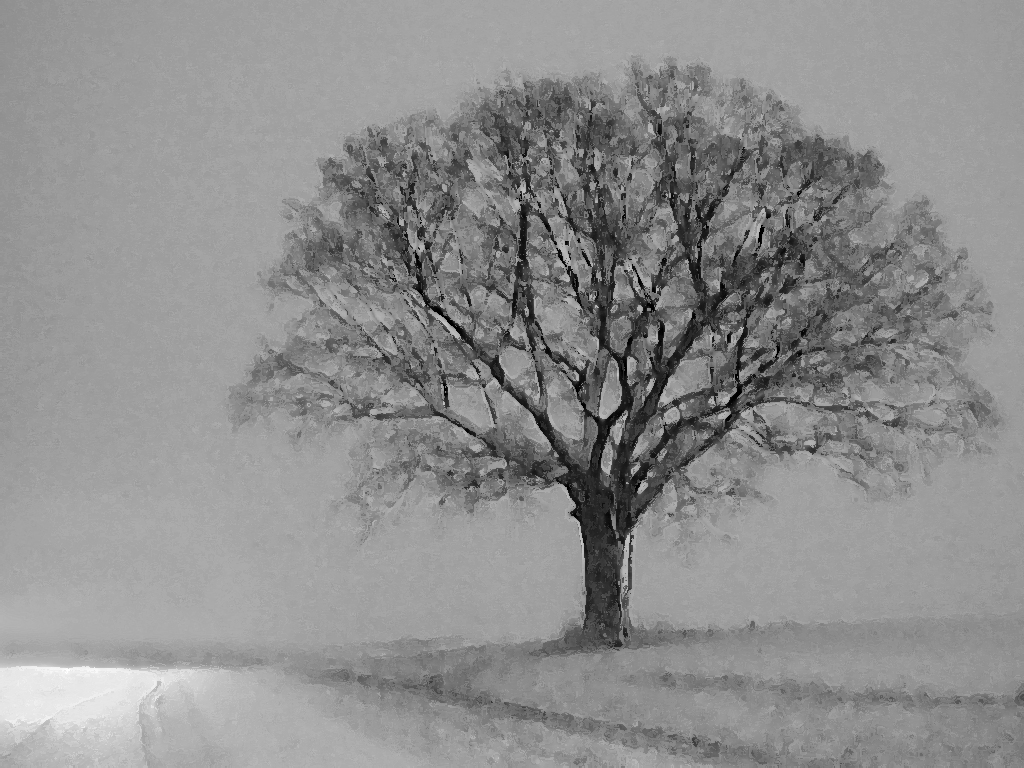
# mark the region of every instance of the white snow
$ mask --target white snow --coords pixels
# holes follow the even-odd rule
[[[424,761],[359,734],[330,712],[334,694],[325,687],[306,684],[269,669],[236,671],[209,669],[173,670],[143,670],[43,667],[0,667],[0,764],[9,768],[57,766],[116,766],[156,768],[179,766],[257,768],[264,766],[422,766]]]

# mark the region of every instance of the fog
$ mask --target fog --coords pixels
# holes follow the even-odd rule
[[[280,429],[229,430],[225,396],[255,354],[257,333],[275,335],[294,307],[269,307],[256,275],[275,261],[286,229],[279,200],[311,195],[317,183],[316,159],[338,150],[344,134],[429,106],[446,112],[477,82],[490,83],[505,68],[534,75],[601,70],[614,77],[632,54],[706,61],[720,76],[744,75],[800,107],[806,122],[879,152],[899,198],[927,192],[945,221],[950,242],[967,247],[996,304],[996,337],[973,352],[968,365],[995,394],[1007,419],[993,455],[951,462],[908,501],[868,504],[830,475],[806,466],[768,479],[775,502],[728,523],[733,542],[710,542],[684,557],[664,539],[639,538],[635,608],[638,618],[693,625],[1011,612],[1024,608],[1021,409],[1024,268],[1017,219],[1024,203],[1020,39],[1024,14],[1017,3],[845,3],[840,11],[813,3],[684,3],[225,3],[128,4],[8,2],[0,34],[0,330],[0,637],[265,640],[336,644],[401,637],[526,638],[552,634],[579,612],[582,569],[578,535],[558,493],[543,497],[529,518],[496,509],[473,518],[410,514],[359,548],[353,523],[329,504],[347,492],[345,435],[295,452]]]

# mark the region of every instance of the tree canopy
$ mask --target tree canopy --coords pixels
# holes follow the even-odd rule
[[[978,449],[996,418],[991,398],[962,368],[969,343],[989,328],[991,306],[963,251],[950,247],[927,199],[893,207],[879,158],[803,128],[793,107],[743,80],[720,81],[704,66],[680,67],[670,60],[655,70],[635,60],[619,84],[595,76],[503,82],[472,94],[449,119],[422,113],[348,138],[340,155],[321,161],[322,186],[311,202],[286,201],[295,224],[281,261],[265,280],[270,290],[301,297],[308,307],[280,346],[267,345],[231,398],[237,425],[282,409],[296,419],[296,432],[356,422],[373,423],[364,445],[360,500],[371,519],[421,478],[459,507],[555,484],[565,487],[581,525],[600,516],[619,545],[659,498],[682,511],[709,497],[746,494],[757,458],[811,453],[872,493],[902,492],[941,457]]]

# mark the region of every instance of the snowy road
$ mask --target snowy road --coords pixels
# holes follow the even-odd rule
[[[216,766],[220,768],[271,766],[418,766],[426,762],[362,735],[331,714],[332,692],[324,687],[302,684],[275,670],[147,670],[41,667],[0,667],[0,767],[85,766],[167,768],[174,766]]]

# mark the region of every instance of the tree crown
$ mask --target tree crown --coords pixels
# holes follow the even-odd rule
[[[598,493],[610,498],[619,529],[628,532],[659,497],[685,509],[709,497],[746,494],[757,457],[813,453],[871,492],[900,491],[942,455],[980,448],[985,427],[996,423],[991,398],[961,367],[969,342],[989,327],[990,305],[963,252],[947,246],[932,206],[923,198],[893,209],[876,155],[807,131],[787,104],[742,80],[720,82],[704,66],[679,67],[669,60],[655,71],[636,60],[619,86],[593,76],[503,83],[469,97],[449,120],[424,113],[348,138],[341,155],[321,161],[323,184],[313,201],[286,201],[296,225],[266,285],[309,302],[281,346],[266,345],[245,382],[231,393],[237,425],[285,408],[302,430],[354,422],[373,424],[361,449],[361,501],[369,511],[395,502],[419,477],[433,479],[441,496],[470,505],[524,488],[561,484],[578,507]]]

